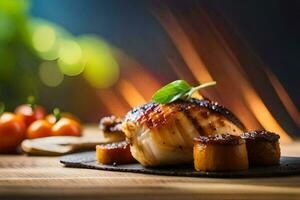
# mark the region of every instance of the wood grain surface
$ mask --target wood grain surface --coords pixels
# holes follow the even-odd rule
[[[59,163],[59,157],[38,157],[19,155],[0,155],[0,199],[69,199],[127,199],[173,199],[236,199],[300,199],[300,176],[296,176],[269,178],[226,179],[208,178],[200,178],[178,177],[162,176],[119,172],[101,171],[95,170],[67,168]],[[282,144],[282,154],[286,156],[300,156],[300,142],[294,142],[291,144]]]

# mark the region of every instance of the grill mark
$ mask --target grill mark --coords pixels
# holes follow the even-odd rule
[[[228,119],[230,121],[236,125],[241,129],[244,131],[246,131],[246,129],[243,123],[230,111],[223,106],[219,105],[217,102],[213,102],[208,100],[201,100],[193,98],[188,101],[188,102],[193,105],[196,106],[204,107],[209,109],[210,111],[221,114],[222,115]]]
[[[154,102],[150,102],[148,103],[133,109],[126,115],[124,121],[137,121],[141,123],[145,123],[149,128],[153,128],[159,125],[166,124],[168,121],[169,116],[176,112],[181,111],[185,112],[185,111],[199,107],[208,109],[208,113],[203,113],[203,117],[214,112],[220,114],[226,118],[241,129],[241,130],[246,131],[246,129],[242,122],[232,113],[227,109],[217,103],[206,100],[201,100],[193,98],[185,101],[181,100],[178,100],[172,103],[166,105],[158,104]],[[165,110],[160,109],[166,109],[166,111],[171,108],[171,112],[165,113]],[[152,117],[155,116],[155,118]]]
[[[189,111],[190,110],[183,110],[183,114],[187,117],[186,118],[190,120],[200,135],[206,132],[204,130],[198,123],[198,120],[191,115]]]

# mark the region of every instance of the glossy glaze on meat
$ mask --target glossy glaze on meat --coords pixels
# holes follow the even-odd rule
[[[126,116],[122,125],[122,130],[125,132],[127,141],[130,143],[132,155],[143,165],[148,166],[166,165],[184,163],[192,163],[193,157],[193,138],[200,135],[208,135],[222,133],[226,133],[234,135],[241,135],[245,130],[244,126],[229,110],[218,104],[207,100],[190,99],[186,101],[181,100],[168,104],[159,104],[152,102],[138,107],[130,111]]]
[[[201,136],[195,137],[194,140],[195,143],[206,144],[212,144],[229,145],[236,145],[245,143],[245,140],[243,139],[239,136],[227,134],[215,134],[217,135]]]
[[[280,150],[279,140],[280,136],[278,134],[271,132],[263,130],[259,131],[255,131],[247,132],[242,134],[241,137],[246,140],[247,150],[248,154],[249,162],[252,165],[259,165],[266,166],[279,164],[280,162],[281,151]]]
[[[217,135],[201,136],[194,139],[195,142],[194,147],[194,166],[197,171],[232,171],[243,170],[248,169],[248,156],[246,147],[245,140],[240,137],[241,136],[236,136],[228,134],[215,134]]]
[[[201,100],[192,98],[186,101],[179,100],[170,104],[159,104],[154,102],[150,102],[139,107],[135,108],[128,113],[125,118],[125,121],[137,121],[140,123],[147,123],[148,128],[154,128],[158,126],[162,126],[168,122],[168,119],[171,119],[172,114],[176,114],[176,112],[183,112],[191,121],[196,120],[192,113],[194,109],[200,109],[202,110],[201,114],[203,118],[207,118],[211,112],[222,115],[224,117],[228,120],[235,124],[241,129],[245,130],[245,128],[241,121],[231,112],[223,106],[218,104],[217,102],[213,102],[208,100]]]

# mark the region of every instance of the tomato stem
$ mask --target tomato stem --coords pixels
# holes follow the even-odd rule
[[[0,116],[4,113],[5,109],[5,104],[2,102],[0,102]]]
[[[61,118],[61,113],[59,108],[54,108],[53,113],[54,117],[55,117],[57,123]]]
[[[32,109],[33,111],[35,109],[36,105],[36,101],[34,96],[28,96],[27,101],[27,102],[30,106]]]

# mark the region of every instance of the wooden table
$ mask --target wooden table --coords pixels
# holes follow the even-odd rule
[[[224,199],[300,199],[300,175],[296,176],[269,178],[226,179],[205,178],[172,177],[141,174],[113,172],[84,169],[76,169],[63,167],[59,162],[59,157],[30,157],[23,155],[0,155],[0,199],[65,199],[93,199],[96,197],[102,199],[162,199]],[[288,145],[282,145],[282,154],[290,156],[300,156],[300,142],[295,142]]]

